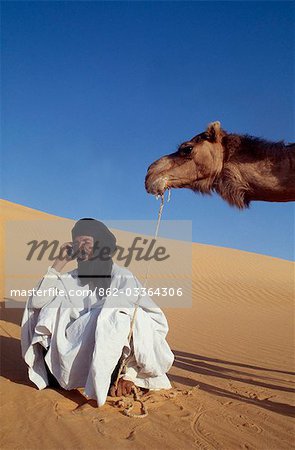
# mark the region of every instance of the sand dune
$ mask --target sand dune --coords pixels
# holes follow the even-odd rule
[[[7,309],[2,301],[1,316],[1,448],[6,449],[98,449],[113,447],[143,449],[253,449],[277,450],[294,448],[294,334],[294,264],[288,261],[236,250],[197,244],[193,244],[193,304],[191,308],[165,308],[170,327],[168,340],[175,354],[175,362],[169,375],[174,387],[170,393],[165,391],[147,395],[145,400],[149,410],[148,417],[140,420],[127,418],[111,399],[103,408],[97,409],[94,401],[87,402],[80,390],[67,391],[48,388],[39,392],[27,377],[27,370],[20,353],[20,324],[23,311],[19,308]],[[6,201],[1,201],[2,220],[59,219],[54,216]]]

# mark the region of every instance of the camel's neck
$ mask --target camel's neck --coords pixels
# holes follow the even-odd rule
[[[232,164],[236,167],[233,167],[239,174],[242,183],[245,187],[245,200],[250,201],[255,200],[281,202],[288,201],[295,201],[295,149],[285,149],[280,152],[280,157],[272,155],[262,158],[258,160],[248,155],[243,159],[234,158]]]
[[[251,201],[285,202],[290,201],[295,201],[295,146],[282,148],[280,152],[274,152],[271,150],[268,155],[266,150],[263,155],[260,153],[258,158],[254,151],[250,152],[235,152],[228,161],[224,163],[221,171],[214,181],[213,188],[229,203],[242,209],[248,206]]]

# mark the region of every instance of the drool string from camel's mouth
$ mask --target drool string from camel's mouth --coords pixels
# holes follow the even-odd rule
[[[162,193],[155,194],[156,199],[158,200],[160,197],[162,200],[162,204],[164,201],[164,196],[166,191],[168,191],[167,204],[170,200],[171,196],[171,187],[168,186],[168,182],[167,178],[165,178],[161,181],[164,181],[164,189]]]

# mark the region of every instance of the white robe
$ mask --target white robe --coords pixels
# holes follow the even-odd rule
[[[44,361],[42,346],[48,349],[45,359],[50,370],[62,387],[68,390],[84,386],[84,395],[88,398],[97,400],[98,406],[102,406],[106,400],[112,374],[122,354],[129,358],[127,370],[123,378],[133,381],[137,386],[152,389],[170,389],[171,385],[166,374],[173,363],[174,356],[166,340],[168,325],[164,314],[148,295],[136,295],[134,289],[143,287],[136,277],[128,270],[114,263],[111,276],[111,294],[103,298],[92,295],[69,295],[89,288],[89,286],[80,286],[77,269],[61,274],[50,267],[37,288],[41,290],[56,288],[55,294],[45,296],[31,295],[26,303],[21,326],[21,339],[22,355],[28,366],[29,379],[40,389],[44,389],[48,384],[48,378]],[[133,332],[133,350],[129,347],[128,336],[136,302],[138,306]]]

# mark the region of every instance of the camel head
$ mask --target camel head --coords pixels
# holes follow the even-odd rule
[[[163,194],[166,189],[175,188],[188,188],[201,193],[210,193],[215,179],[222,170],[223,162],[223,154],[222,139],[226,134],[221,128],[220,122],[214,122],[209,124],[206,131],[181,144],[176,152],[162,157],[151,164],[148,169],[145,181],[145,186],[148,193],[155,194]]]

